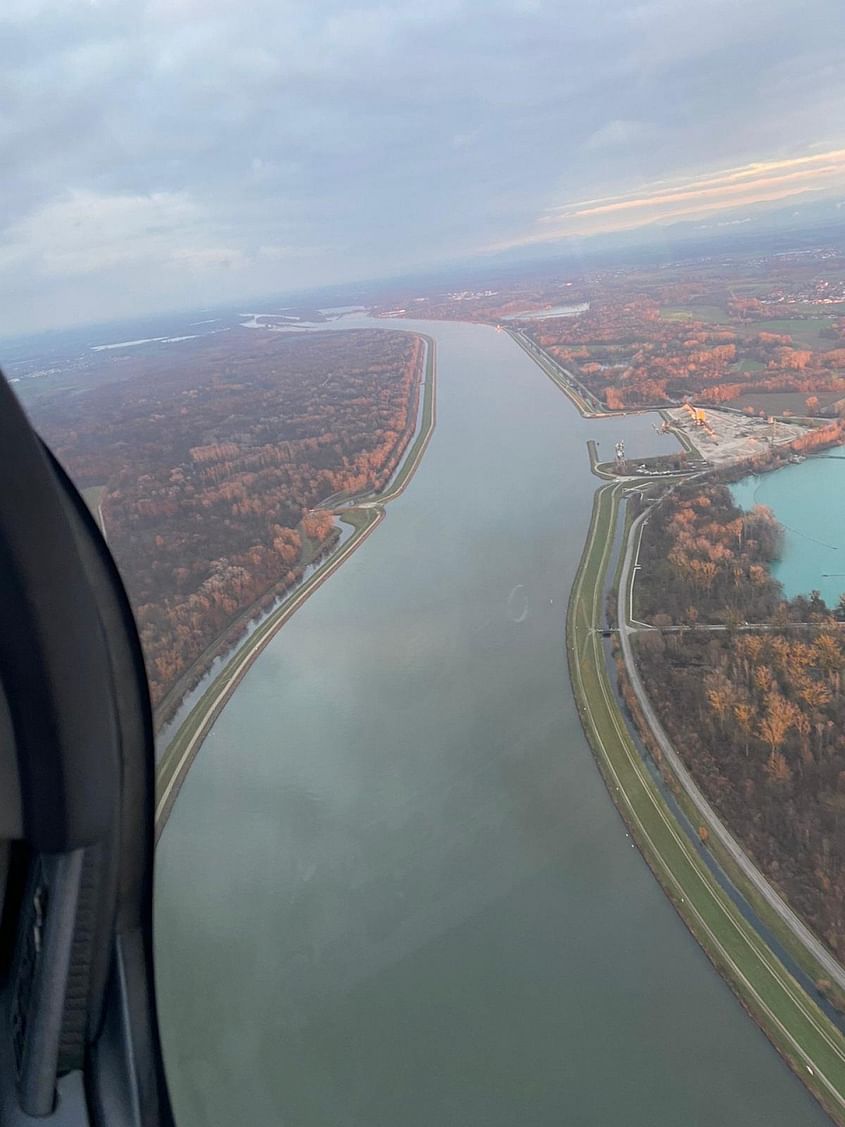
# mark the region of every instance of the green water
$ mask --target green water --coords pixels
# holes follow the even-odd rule
[[[736,504],[745,509],[760,503],[771,508],[776,518],[784,527],[784,545],[781,559],[772,566],[772,573],[783,584],[786,595],[790,597],[817,589],[832,609],[845,589],[845,452],[841,449],[833,452],[832,456],[814,457],[800,464],[786,466],[772,473],[746,478],[731,488]]]
[[[590,436],[609,452],[620,437],[634,457],[670,448],[649,416],[588,423],[507,335],[481,326],[426,324],[438,341],[439,381],[436,432],[414,481],[373,535],[286,625],[249,672],[201,750],[161,841],[157,869],[156,954],[168,1074],[180,1127],[766,1127],[812,1127],[828,1122],[717,976],[659,889],[610,803],[580,728],[569,685],[564,647],[565,602],[585,539],[595,487],[584,445]]]

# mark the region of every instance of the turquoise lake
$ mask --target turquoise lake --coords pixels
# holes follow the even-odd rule
[[[839,449],[830,454],[811,458],[800,464],[790,465],[769,474],[749,477],[735,484],[731,489],[735,502],[745,510],[758,503],[768,506],[784,528],[784,545],[781,559],[773,565],[772,572],[783,585],[786,595],[790,597],[817,589],[829,606],[834,608],[845,589],[845,451]]]

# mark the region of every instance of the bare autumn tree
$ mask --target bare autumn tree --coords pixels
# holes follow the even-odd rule
[[[711,709],[719,718],[720,724],[724,728],[724,721],[730,710],[735,695],[735,691],[729,680],[721,672],[716,672],[708,677],[706,681],[706,697]]]
[[[781,746],[788,731],[794,722],[794,711],[791,705],[775,690],[770,690],[766,695],[766,712],[760,723],[760,734],[762,738],[770,747],[772,754]]]
[[[740,702],[734,706],[734,714],[744,741],[744,752],[747,759],[748,755],[749,739],[752,731],[752,725],[755,715],[755,709],[749,702]]]

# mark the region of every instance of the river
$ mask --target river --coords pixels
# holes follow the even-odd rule
[[[786,596],[807,595],[814,589],[818,590],[830,608],[835,608],[845,587],[845,449],[837,448],[829,453],[812,457],[803,463],[790,465],[770,473],[746,478],[731,487],[735,502],[745,510],[758,503],[771,508],[776,518],[784,527],[784,540],[781,558],[772,565],[772,573],[783,585]]]
[[[596,480],[590,475],[585,440],[597,437],[608,457],[620,437],[633,458],[669,448],[649,416],[587,422],[508,335],[477,325],[420,323],[438,342],[437,427],[408,491],[389,505],[385,522],[272,640],[220,716],[190,773],[159,845],[156,885],[156,947],[161,1015],[169,1080],[180,1127],[281,1127],[587,1127],[794,1127],[828,1122],[719,979],[659,889],[610,803],[580,728],[569,685],[564,646],[565,603],[585,539]]]

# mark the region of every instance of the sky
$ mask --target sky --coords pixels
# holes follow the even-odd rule
[[[695,219],[703,228],[727,224],[768,205],[845,199],[845,4],[840,0],[564,0],[434,0],[375,3],[267,0],[5,0],[0,5],[0,334],[11,334],[400,274],[481,255],[531,248]]]

